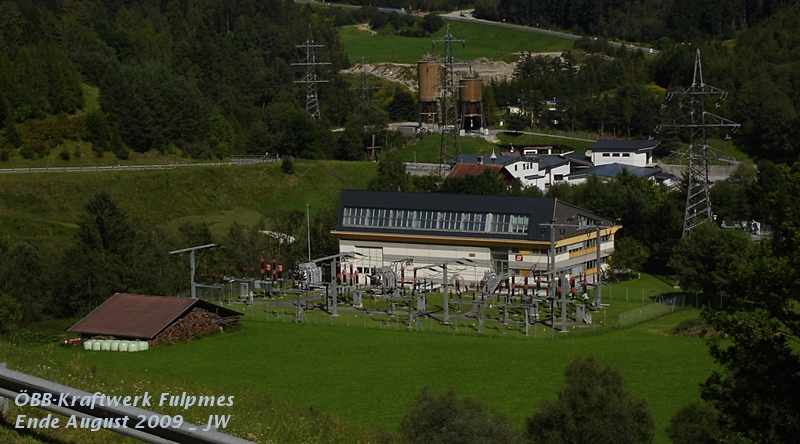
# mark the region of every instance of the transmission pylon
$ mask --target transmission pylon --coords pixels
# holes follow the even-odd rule
[[[692,85],[683,91],[667,93],[667,101],[672,100],[674,96],[684,96],[688,97],[690,104],[689,114],[670,122],[659,125],[658,129],[667,127],[678,128],[689,128],[691,133],[690,142],[688,147],[673,154],[673,156],[688,160],[686,205],[683,232],[683,237],[688,237],[693,228],[712,219],[712,213],[709,188],[709,159],[730,162],[732,158],[708,146],[707,141],[707,128],[729,128],[732,132],[739,128],[739,124],[706,111],[706,96],[718,96],[716,107],[726,98],[727,92],[704,83],[703,79],[700,52],[698,48],[696,55]]]
[[[460,42],[464,46],[465,40],[454,38],[450,32],[450,25],[447,23],[446,34],[441,38],[433,41],[434,50],[437,42],[444,43],[445,54],[442,60],[443,71],[443,82],[441,86],[442,102],[440,123],[442,135],[440,154],[440,175],[443,175],[445,162],[449,159],[458,156],[460,152],[460,147],[458,117],[458,84],[455,73],[455,67],[459,65],[469,65],[465,62],[457,61],[453,55],[453,43]]]
[[[364,57],[362,57],[361,62],[360,80],[359,93],[359,100],[363,102],[367,102],[372,101],[371,94],[370,90],[376,89],[376,87],[368,85],[367,80],[369,75],[367,71]]]
[[[312,119],[318,119],[321,117],[319,107],[317,88],[317,83],[326,83],[330,81],[317,76],[316,66],[329,65],[332,63],[318,61],[316,57],[316,48],[325,48],[325,45],[317,44],[313,39],[311,24],[309,24],[308,40],[300,45],[296,45],[297,48],[304,48],[306,51],[306,58],[304,62],[291,63],[294,66],[306,66],[306,71],[305,76],[300,80],[295,81],[295,83],[304,83],[307,85],[306,110],[311,115]]]

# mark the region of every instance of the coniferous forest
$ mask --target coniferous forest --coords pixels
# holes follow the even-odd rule
[[[170,151],[197,158],[269,152],[307,158],[362,159],[372,132],[358,129],[382,126],[389,120],[415,120],[415,93],[396,86],[386,88],[380,102],[358,104],[357,80],[338,73],[351,64],[338,41],[336,27],[362,22],[397,33],[423,19],[382,13],[376,8],[316,8],[284,1],[134,2],[5,0],[0,6],[0,159],[43,157],[65,140],[90,141],[95,152],[126,158],[129,152]],[[492,80],[486,93],[499,106],[524,103],[541,115],[544,101],[556,97],[564,106],[558,119],[542,119],[542,124],[624,138],[652,137],[657,124],[669,118],[662,109],[665,93],[691,85],[696,48],[702,50],[704,81],[731,93],[719,113],[743,125],[733,143],[751,157],[789,163],[797,158],[797,82],[800,72],[797,62],[800,8],[792,2],[724,2],[610,3],[552,2],[478,1],[476,16],[551,27],[588,35],[559,59],[523,53],[513,76]],[[305,84],[297,83],[302,77],[305,52],[300,46],[310,38],[324,46],[319,76],[331,81],[318,84],[322,119],[312,120],[305,110]],[[606,38],[653,44],[661,52],[651,55],[617,49],[606,44]],[[100,103],[88,113],[75,113],[96,96]],[[681,142],[674,134],[658,134],[659,138]],[[330,134],[335,127],[346,128],[341,137]],[[431,8],[457,7],[463,5],[431,4]]]

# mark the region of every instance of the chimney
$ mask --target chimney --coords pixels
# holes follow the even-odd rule
[[[483,163],[483,156],[479,156],[481,155],[477,156],[477,163],[478,165],[482,165]]]

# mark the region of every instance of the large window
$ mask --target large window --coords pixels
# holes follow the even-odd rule
[[[511,215],[507,214],[493,214],[492,226],[491,231],[500,233],[504,233],[509,231]]]
[[[515,233],[524,234],[528,232],[529,218],[527,215],[511,215],[511,232]]]
[[[385,227],[389,226],[389,220],[390,210],[384,209],[372,209],[372,214],[369,225],[379,227]]]
[[[529,218],[527,215],[495,214],[493,216],[492,229],[491,231],[499,233],[508,233],[525,234],[528,232]]]
[[[358,208],[346,207],[344,211],[343,225],[348,226],[362,226],[366,225],[367,215],[367,209],[363,208]]]
[[[463,230],[468,231],[482,232],[486,231],[486,224],[487,214],[483,213],[464,213],[463,222]]]
[[[417,219],[415,228],[424,229],[437,229],[438,212],[434,211],[418,211],[417,214],[418,219]]]
[[[445,230],[457,231],[461,229],[461,221],[462,213],[458,212],[441,212],[441,218],[440,229]]]
[[[391,226],[398,228],[412,228],[415,212],[411,210],[393,210],[393,217],[391,220]]]

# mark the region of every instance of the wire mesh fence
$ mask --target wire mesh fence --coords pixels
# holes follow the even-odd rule
[[[244,320],[260,322],[395,331],[422,333],[512,338],[519,339],[565,339],[607,332],[606,319],[614,319],[606,314],[606,309],[591,310],[579,320],[574,309],[568,310],[566,322],[562,322],[560,308],[554,317],[551,312],[542,312],[537,319],[523,309],[509,309],[506,314],[496,307],[487,308],[483,316],[479,316],[469,304],[462,305],[460,310],[455,304],[450,306],[449,321],[445,324],[442,307],[435,307],[429,313],[418,313],[405,307],[399,307],[395,310],[367,308],[339,307],[335,317],[326,307],[299,308],[294,305],[255,305],[248,306],[237,305],[232,308],[245,314]]]
[[[649,304],[630,311],[624,312],[619,314],[617,320],[616,328],[625,328],[652,319],[656,318],[683,308],[686,301],[686,294],[672,295],[674,296],[656,298],[654,303]]]

